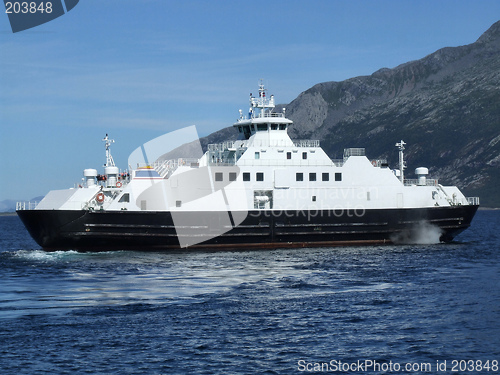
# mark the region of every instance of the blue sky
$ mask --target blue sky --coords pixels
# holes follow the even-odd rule
[[[52,190],[70,187],[79,182],[84,168],[100,168],[105,161],[103,138],[106,133],[116,140],[112,150],[115,161],[121,168],[126,168],[128,155],[143,143],[171,131],[195,124],[201,137],[231,124],[238,116],[238,110],[247,108],[248,93],[257,91],[258,80],[262,78],[278,103],[288,103],[316,83],[342,80],[361,75],[368,75],[383,67],[392,68],[402,63],[421,58],[440,48],[472,43],[500,17],[500,1],[422,0],[417,1],[387,0],[370,1],[344,0],[191,1],[147,0],[80,0],[79,4],[64,16],[38,27],[13,34],[6,14],[0,15],[0,153],[2,164],[0,183],[0,201],[6,199],[28,200]]]

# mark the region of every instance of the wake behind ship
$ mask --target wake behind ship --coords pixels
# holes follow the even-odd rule
[[[36,242],[45,249],[109,250],[130,249],[141,250],[191,248],[267,248],[389,243],[410,237],[421,225],[429,225],[438,230],[440,241],[450,241],[469,226],[479,206],[478,197],[466,198],[456,186],[441,186],[437,180],[427,178],[428,168],[416,168],[417,179],[405,179],[404,141],[395,144],[399,149],[399,168],[391,170],[386,160],[368,160],[362,147],[345,149],[343,159],[331,160],[315,140],[291,140],[286,130],[294,123],[285,117],[285,112],[275,112],[274,96],[266,97],[266,89],[260,84],[258,97],[250,96],[250,109],[247,115],[240,111],[240,117],[234,125],[239,133],[239,140],[210,145],[205,153],[195,158],[164,159],[168,149],[152,162],[142,164],[123,172],[115,164],[110,151],[111,140],[105,136],[106,162],[102,176],[94,169],[84,169],[84,184],[75,188],[51,191],[37,204],[18,202],[17,213]]]

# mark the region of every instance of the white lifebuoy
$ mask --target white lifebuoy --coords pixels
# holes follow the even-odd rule
[[[105,195],[101,192],[97,194],[95,198],[98,203],[103,203],[105,199]]]
[[[374,160],[373,159],[372,164],[375,168],[377,166],[377,162],[378,161]]]
[[[117,182],[116,185],[117,188],[121,188],[122,187],[122,183],[121,182]]]

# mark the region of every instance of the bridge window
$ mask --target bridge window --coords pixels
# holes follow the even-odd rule
[[[249,139],[251,133],[250,126],[249,127],[248,125],[243,127],[243,131],[245,138],[245,139]]]
[[[271,124],[271,130],[278,130],[278,124]]]
[[[268,127],[268,124],[258,124],[257,126],[257,130],[260,131],[267,131]]]
[[[279,124],[279,130],[286,130],[286,124]]]

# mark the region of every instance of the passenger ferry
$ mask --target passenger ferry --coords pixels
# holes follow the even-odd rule
[[[442,186],[437,180],[427,178],[428,169],[422,166],[415,169],[416,179],[405,179],[404,142],[395,143],[399,150],[398,168],[392,170],[386,160],[371,160],[366,157],[364,148],[347,148],[341,160],[333,160],[323,151],[318,140],[291,140],[287,131],[294,123],[285,116],[285,109],[276,113],[274,96],[266,96],[264,85],[260,83],[258,97],[250,96],[250,108],[247,114],[242,111],[234,126],[239,135],[238,140],[208,145],[206,152],[198,158],[157,159],[122,171],[116,166],[110,152],[111,140],[105,136],[106,162],[103,175],[95,169],[84,169],[84,181],[79,187],[51,191],[37,204],[18,202],[17,213],[36,242],[44,249],[109,250],[129,249],[140,250],[192,248],[274,248],[389,243],[409,241],[423,227],[435,229],[439,241],[450,241],[469,226],[479,206],[478,197],[466,198],[456,186]]]

